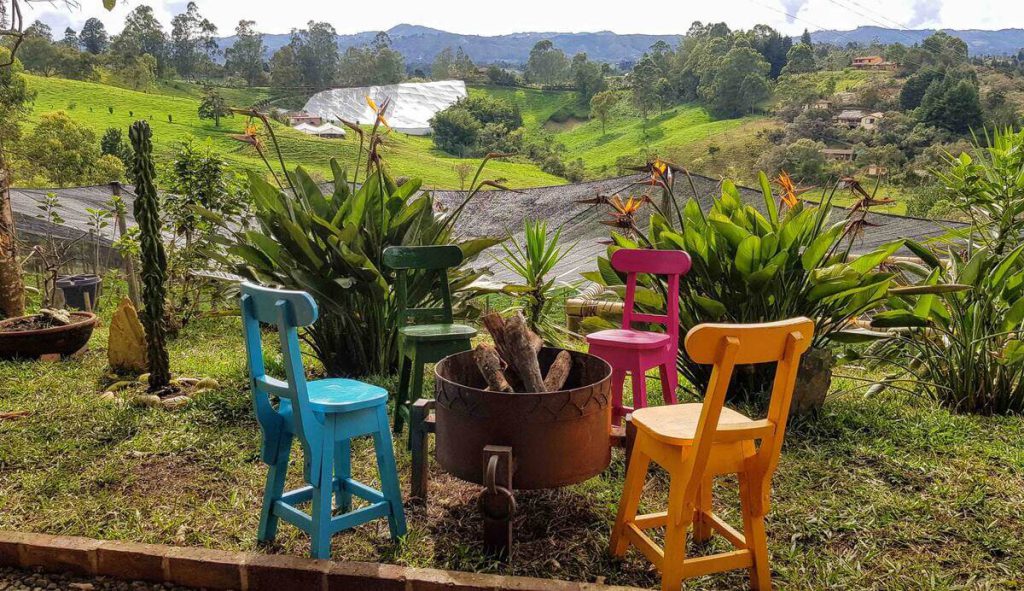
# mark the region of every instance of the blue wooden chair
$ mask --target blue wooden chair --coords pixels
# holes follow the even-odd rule
[[[386,406],[388,393],[385,389],[349,379],[325,379],[306,382],[296,328],[312,324],[318,318],[318,308],[312,297],[305,292],[277,290],[244,283],[241,287],[241,304],[254,409],[263,433],[262,458],[270,467],[266,484],[258,536],[259,541],[267,543],[274,541],[279,518],[310,534],[312,558],[330,559],[330,541],[333,534],[381,517],[388,517],[392,540],[405,534],[406,526]],[[373,436],[383,493],[351,478],[351,439],[364,435]],[[268,376],[264,367],[260,322],[277,325],[286,375],[284,380]],[[284,488],[293,436],[299,438],[304,454],[304,475],[307,486],[285,493]],[[351,509],[353,494],[370,503],[356,510]],[[297,505],[311,500],[311,511],[308,515],[298,509]],[[332,517],[332,495],[342,514]],[[278,398],[276,408],[270,396]]]

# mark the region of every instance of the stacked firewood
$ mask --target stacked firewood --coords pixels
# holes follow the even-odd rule
[[[491,313],[483,317],[482,322],[494,340],[494,345],[483,343],[477,346],[473,354],[477,366],[488,385],[489,391],[529,393],[550,392],[561,390],[569,376],[572,360],[568,351],[560,351],[545,376],[542,372],[538,356],[544,341],[530,329],[522,313],[518,312],[507,319],[496,313]]]

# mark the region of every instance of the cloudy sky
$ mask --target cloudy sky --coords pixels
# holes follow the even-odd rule
[[[585,1],[518,0],[514,3],[447,0],[397,0],[364,2],[356,0],[197,0],[201,12],[228,35],[240,18],[253,19],[264,33],[285,33],[311,19],[331,22],[340,33],[387,29],[399,23],[418,24],[466,34],[494,35],[528,31],[575,32],[609,30],[619,33],[677,34],[685,32],[692,20],[724,21],[734,28],[745,28],[764,22],[791,34],[799,34],[804,28],[849,30],[863,24],[893,28],[922,28],[991,29],[1024,27],[1024,0],[716,0],[708,2],[682,1],[659,3],[637,3],[635,11],[623,10],[623,5],[617,2],[606,10],[597,8],[608,0]],[[181,12],[187,0],[119,0],[114,12],[104,11],[101,0],[78,0],[82,8],[67,10],[61,0],[35,0],[25,9],[26,22],[40,18],[60,32],[68,24],[77,29],[88,17],[98,16],[112,33],[120,30],[125,14],[140,3],[150,3],[166,26],[172,15]]]

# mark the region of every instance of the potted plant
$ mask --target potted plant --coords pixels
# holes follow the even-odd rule
[[[71,355],[83,349],[89,340],[97,321],[96,315],[90,312],[70,312],[63,310],[43,309],[39,313],[0,321],[0,359],[35,359],[49,355]]]

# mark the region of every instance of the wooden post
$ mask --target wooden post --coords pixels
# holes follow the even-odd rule
[[[511,447],[489,445],[484,447],[482,454],[485,488],[479,499],[479,505],[483,518],[483,540],[485,553],[506,560],[510,555],[512,543],[512,530],[511,521],[516,509],[512,482],[514,462]]]
[[[429,469],[429,462],[427,452],[427,434],[434,431],[434,425],[429,416],[430,411],[434,409],[435,401],[427,399],[420,399],[411,405],[410,416],[410,440],[412,460],[411,465],[411,482],[410,501],[426,504],[428,499]]]
[[[140,289],[137,275],[134,266],[134,261],[132,255],[124,256],[124,269],[128,286],[129,296],[136,309],[141,309]],[[127,232],[126,216],[119,211],[116,215],[119,235],[123,237]],[[121,196],[121,183],[116,181],[111,183],[111,189],[114,196]]]
[[[630,460],[637,434],[637,427],[633,424],[631,416],[627,416],[624,421],[625,425],[625,468],[628,470]]]

